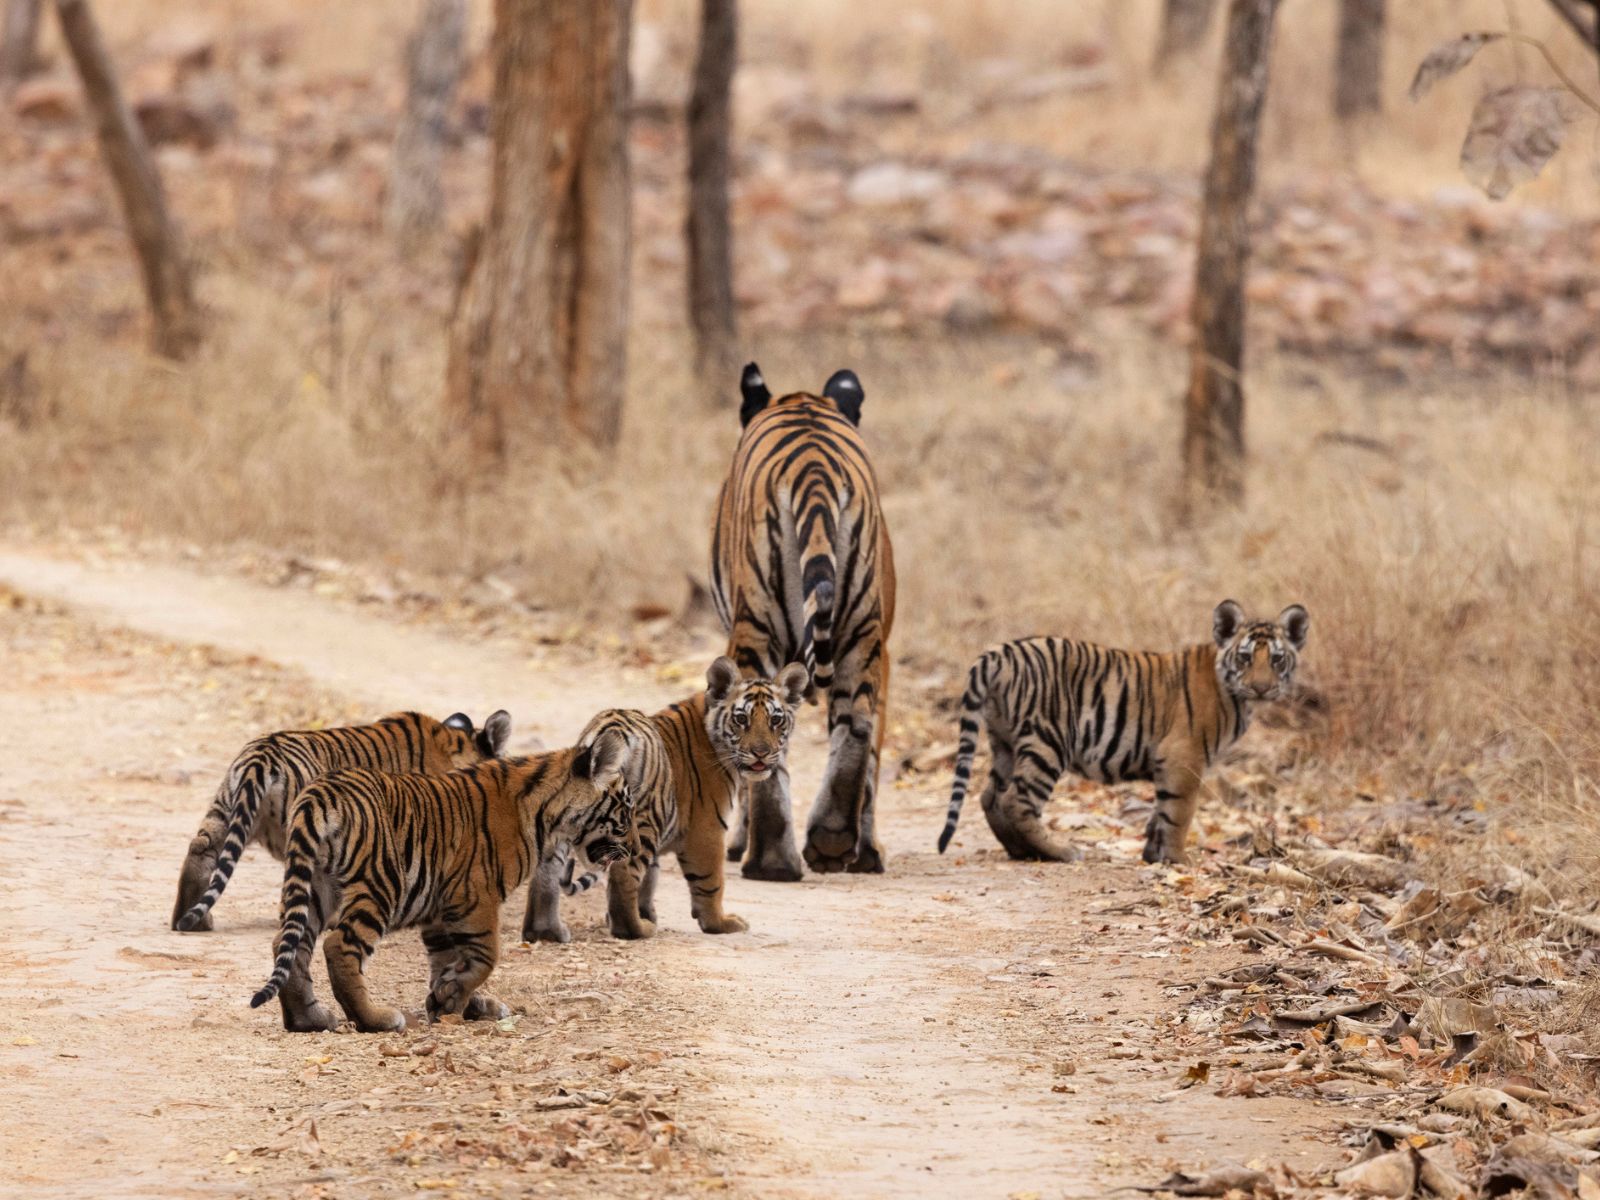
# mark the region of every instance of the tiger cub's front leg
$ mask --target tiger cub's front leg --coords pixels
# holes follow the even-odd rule
[[[679,857],[684,876],[690,888],[692,912],[703,932],[714,934],[740,932],[749,929],[743,917],[723,912],[724,878],[724,843],[722,826],[713,815],[706,815],[697,823],[691,820]]]
[[[489,903],[480,905],[465,917],[440,929],[451,945],[449,958],[431,982],[426,1004],[428,1018],[435,1021],[447,1014],[466,1016],[479,988],[485,983],[497,963],[499,950],[498,905]],[[509,1015],[509,1009],[489,997],[484,1005],[494,1004],[496,1016]]]
[[[610,931],[615,938],[629,940],[650,938],[656,933],[654,920],[644,914],[641,900],[651,864],[640,854],[628,860],[614,864],[609,868],[608,885],[608,920]]]
[[[1190,763],[1187,756],[1168,758],[1157,774],[1154,810],[1147,826],[1147,835],[1142,857],[1145,862],[1187,863],[1186,845],[1195,812],[1197,795],[1201,781],[1201,771]]]
[[[459,960],[454,951],[455,945],[454,938],[440,926],[423,929],[422,937],[429,954],[430,966],[430,998],[448,970],[458,967]],[[472,995],[462,1014],[466,1020],[500,1020],[512,1015],[511,1008],[496,998],[480,990]]]

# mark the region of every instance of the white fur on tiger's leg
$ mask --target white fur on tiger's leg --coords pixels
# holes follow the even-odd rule
[[[750,834],[748,851],[741,870],[744,877],[758,880],[792,882],[800,880],[804,873],[804,866],[796,849],[790,794],[790,776],[785,764],[774,767],[766,778],[755,781],[745,780]]]
[[[560,917],[561,885],[568,866],[568,854],[552,854],[538,864],[529,884],[528,902],[521,933],[523,942],[550,942],[564,944],[571,941],[571,932]]]

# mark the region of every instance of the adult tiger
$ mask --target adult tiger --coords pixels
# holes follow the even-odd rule
[[[286,813],[295,796],[313,780],[336,769],[352,768],[437,774],[499,756],[509,736],[512,718],[502,709],[492,714],[478,731],[466,714],[456,713],[442,721],[413,712],[391,714],[372,724],[318,730],[282,731],[260,737],[247,744],[231,764],[186,854],[171,922],[174,930],[212,929],[212,909],[225,888],[246,844],[260,843],[280,862],[284,858]]]
[[[1247,619],[1238,603],[1227,599],[1213,611],[1213,641],[1166,653],[1129,652],[1060,638],[1038,637],[1011,642],[987,651],[971,668],[962,702],[955,774],[947,819],[937,846],[943,853],[954,834],[969,782],[980,719],[987,725],[993,762],[981,803],[992,830],[1011,857],[1072,861],[1081,852],[1052,838],[1041,819],[1041,811],[1064,770],[1106,783],[1152,779],[1156,785],[1156,806],[1147,827],[1144,861],[1181,862],[1204,770],[1246,731],[1252,705],[1288,695],[1309,629],[1309,615],[1300,604],[1283,609],[1275,621]]]
[[[630,741],[628,785],[634,800],[633,858],[609,867],[608,911],[611,933],[618,938],[646,938],[655,932],[654,896],[661,855],[677,854],[690,893],[691,911],[702,932],[720,934],[746,930],[745,920],[723,910],[725,833],[734,813],[739,784],[765,779],[783,765],[796,710],[807,685],[807,671],[793,662],[774,679],[742,678],[734,662],[723,656],[710,664],[706,689],[651,716],[632,710],[611,710],[594,718],[589,729],[619,728]],[[586,890],[601,877],[595,870],[573,879],[573,860],[564,857],[541,863],[531,884],[523,940],[569,941],[570,933],[560,918],[560,896]]]
[[[625,859],[633,809],[624,777],[630,748],[617,731],[602,731],[586,744],[535,755],[492,760],[440,776],[347,770],[325,776],[302,791],[290,808],[288,843],[273,973],[250,1002],[256,1008],[278,995],[286,1030],[324,1031],[338,1024],[330,1010],[314,998],[309,961],[319,936],[326,927],[325,957],[332,991],[346,1014],[361,1031],[397,1030],[406,1026],[403,1013],[370,1000],[364,970],[381,936],[396,929],[419,926],[431,961],[427,1015],[509,1016],[504,1004],[477,994],[498,961],[500,905],[542,859],[572,845],[595,863]]]
[[[812,673],[808,698],[826,702],[830,745],[824,781],[809,818],[803,858],[814,871],[882,872],[884,859],[874,831],[876,789],[889,684],[888,642],[894,613],[895,581],[891,543],[880,505],[877,481],[858,428],[865,393],[853,371],[837,371],[818,395],[797,392],[774,399],[755,363],[750,363],[741,378],[743,432],[718,501],[712,541],[712,588],[715,607],[729,635],[728,655],[747,673],[773,678],[784,664],[798,660]],[[729,858],[746,856],[742,873],[749,878],[793,881],[804,872],[795,848],[787,768],[780,768],[768,779],[745,787],[744,816],[729,842]]]

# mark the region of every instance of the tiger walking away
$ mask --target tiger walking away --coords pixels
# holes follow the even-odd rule
[[[830,748],[822,788],[810,812],[803,862],[815,871],[881,872],[885,867],[875,828],[875,803],[889,684],[888,642],[896,603],[893,555],[873,467],[858,429],[865,394],[852,371],[836,371],[817,396],[803,391],[774,398],[756,364],[750,363],[741,376],[741,437],[719,496],[712,538],[712,592],[716,610],[729,635],[728,654],[744,673],[771,679],[789,662],[799,661],[811,674],[808,698],[826,706]],[[787,768],[745,788],[743,817],[736,823],[727,851],[748,878],[794,881],[805,869],[796,850]]]
[[[331,773],[303,790],[290,808],[286,862],[272,975],[250,1001],[255,1008],[278,996],[285,1028],[291,1031],[332,1030],[338,1020],[313,994],[310,957],[324,930],[324,954],[332,991],[345,1014],[363,1032],[399,1030],[407,1023],[402,1011],[373,1002],[366,985],[365,966],[385,933],[418,926],[431,963],[426,1008],[430,1020],[450,1013],[473,1019],[509,1016],[507,1006],[480,992],[499,958],[499,914],[502,903],[545,856],[575,845],[592,863],[607,864],[625,858],[633,813],[625,778],[630,747],[621,732],[606,729],[587,744],[530,756],[496,759],[441,776],[350,770]]]
[[[510,735],[511,717],[502,709],[492,714],[478,731],[466,714],[456,713],[442,721],[415,712],[393,713],[372,724],[328,729],[278,732],[252,740],[233,760],[191,844],[182,867],[171,923],[175,931],[212,930],[212,909],[223,892],[246,845],[261,844],[279,861],[284,860],[286,817],[290,802],[312,781],[332,771],[345,768],[438,774],[500,756]]]
[[[1272,620],[1248,619],[1239,604],[1227,599],[1213,610],[1213,641],[1166,653],[1133,652],[1053,637],[1027,638],[990,649],[972,665],[961,704],[958,750],[948,816],[937,846],[942,854],[954,835],[969,783],[980,723],[988,729],[993,764],[980,801],[991,829],[1012,858],[1072,861],[1082,852],[1052,837],[1040,817],[1057,781],[1066,770],[1098,782],[1154,781],[1157,790],[1142,857],[1147,862],[1182,862],[1204,771],[1246,731],[1252,706],[1288,696],[1310,625],[1306,608],[1292,604]]]
[[[652,937],[657,921],[654,898],[662,855],[677,854],[690,893],[692,914],[703,933],[718,934],[745,931],[746,921],[723,910],[725,837],[735,810],[739,785],[759,783],[786,766],[787,747],[797,708],[809,683],[805,667],[792,662],[773,680],[743,677],[732,660],[721,656],[709,666],[706,689],[651,716],[632,710],[612,710],[596,717],[589,729],[619,728],[630,741],[627,784],[635,804],[630,859],[610,866],[608,876],[608,924],[613,936],[627,939]],[[571,934],[560,918],[560,895],[582,892],[599,880],[598,870],[574,878],[574,859],[563,854],[539,866],[530,889],[523,939],[568,942]]]

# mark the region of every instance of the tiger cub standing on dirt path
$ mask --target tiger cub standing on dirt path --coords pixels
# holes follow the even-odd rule
[[[1012,858],[1075,861],[1082,853],[1051,838],[1040,813],[1065,770],[1105,783],[1147,780],[1156,782],[1156,805],[1146,831],[1143,861],[1182,862],[1202,776],[1211,762],[1246,732],[1251,705],[1288,695],[1310,625],[1306,608],[1291,604],[1273,621],[1248,619],[1239,604],[1227,599],[1213,611],[1213,641],[1168,653],[1129,652],[1060,638],[1036,637],[1008,643],[987,651],[971,668],[963,700],[952,798],[938,848],[942,854],[954,834],[969,783],[980,719],[987,725],[993,762],[981,803],[991,829]]]
[[[247,843],[261,843],[276,860],[283,861],[287,810],[296,795],[314,779],[340,768],[364,768],[382,771],[439,774],[501,755],[511,729],[511,716],[502,709],[489,716],[480,732],[465,713],[455,713],[442,722],[415,712],[391,714],[372,724],[317,730],[276,732],[251,741],[232,762],[190,847],[181,871],[171,928],[184,931],[213,929],[212,909],[225,888]]]
[[[734,811],[740,782],[759,782],[783,767],[795,713],[808,685],[808,673],[800,663],[788,664],[775,680],[742,678],[733,660],[721,656],[708,669],[706,690],[650,716],[633,710],[614,710],[598,715],[585,734],[598,728],[620,728],[633,744],[627,775],[634,802],[633,858],[610,866],[608,885],[609,928],[616,938],[650,938],[657,927],[654,897],[661,855],[677,854],[690,892],[692,913],[703,932],[717,934],[747,930],[744,919],[723,911],[725,835]],[[569,941],[571,934],[560,918],[560,896],[585,890],[600,877],[595,871],[573,880],[573,863],[567,856],[557,856],[540,865],[531,884],[523,940]]]
[[[587,744],[531,756],[497,759],[440,776],[349,770],[332,773],[303,790],[290,808],[287,852],[274,971],[250,1002],[256,1008],[278,995],[286,1030],[331,1030],[338,1022],[312,992],[309,961],[319,935],[326,929],[324,952],[332,990],[345,1013],[361,1031],[399,1030],[407,1024],[403,1013],[370,1000],[364,968],[385,932],[418,926],[431,963],[427,1015],[460,1014],[472,1019],[510,1015],[503,1003],[477,993],[498,962],[500,905],[544,857],[576,845],[590,861],[604,865],[625,858],[633,811],[625,777],[631,747],[621,731],[605,730]]]
[[[812,672],[810,699],[822,699],[827,712],[829,751],[822,789],[810,811],[803,864],[818,872],[883,872],[883,856],[875,831],[875,805],[889,684],[888,642],[895,608],[895,576],[892,549],[871,461],[859,430],[864,393],[855,373],[842,369],[829,378],[820,396],[801,392],[773,398],[756,364],[750,363],[741,377],[743,431],[719,497],[712,540],[712,590],[716,612],[729,633],[728,654],[744,672],[772,679],[787,662],[800,661]],[[788,772],[781,770],[745,789],[744,813],[728,846],[730,859],[745,857],[742,874],[755,879],[795,881],[804,873],[795,847]]]

